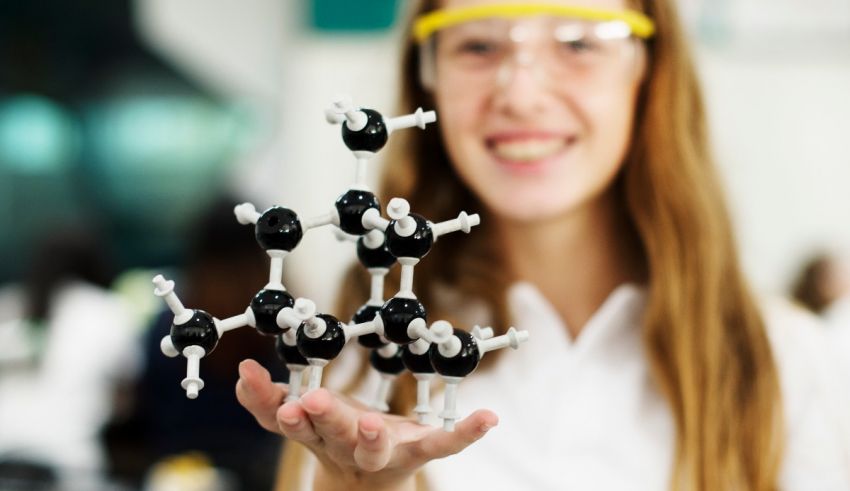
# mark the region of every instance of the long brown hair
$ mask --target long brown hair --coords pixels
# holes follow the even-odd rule
[[[655,20],[657,33],[647,44],[649,67],[639,98],[632,144],[617,185],[622,192],[622,201],[636,231],[649,279],[649,299],[643,322],[644,346],[657,389],[666,397],[676,425],[676,449],[672,489],[703,490],[732,489],[775,490],[782,449],[782,416],[778,376],[761,316],[741,272],[719,181],[710,154],[703,103],[691,58],[672,0],[639,0],[634,6]],[[437,130],[401,132],[393,136],[381,190],[382,200],[399,195],[410,201],[412,209],[434,221],[448,219],[462,209],[484,212],[484,208],[455,175]],[[416,268],[415,288],[432,319],[451,318],[452,312],[435,302],[434,287],[444,282],[467,297],[481,299],[493,308],[493,328],[504,328],[510,319],[504,309],[504,296],[511,279],[505,275],[500,253],[488,247],[492,242],[485,215],[480,228],[468,236],[446,236]],[[407,40],[402,59],[400,112],[409,112],[418,107],[434,107],[434,99],[420,84],[418,52],[413,42]],[[368,295],[368,280],[358,267],[353,269],[342,292],[353,292],[341,300],[341,313],[349,316]],[[412,376],[398,380],[392,406],[399,411],[410,410],[416,396]],[[436,8],[435,1],[422,1],[413,12],[414,16]],[[398,276],[388,281],[387,293],[396,291]]]

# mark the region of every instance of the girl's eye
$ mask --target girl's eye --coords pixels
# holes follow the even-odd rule
[[[566,41],[561,43],[562,48],[565,50],[576,53],[585,53],[594,51],[597,47],[594,43],[586,39],[575,39],[577,40]]]
[[[494,43],[482,40],[469,40],[459,44],[457,51],[458,53],[463,54],[482,56],[488,55],[496,52],[497,48]]]

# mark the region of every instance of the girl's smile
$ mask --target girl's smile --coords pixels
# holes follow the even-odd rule
[[[557,164],[573,146],[577,139],[577,135],[560,133],[543,130],[509,130],[491,134],[485,138],[485,146],[501,171],[520,176],[530,175],[538,176],[547,174],[552,166]]]

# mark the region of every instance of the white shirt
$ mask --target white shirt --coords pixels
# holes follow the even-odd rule
[[[641,338],[640,321],[647,301],[644,288],[626,283],[612,292],[574,341],[550,303],[531,284],[519,283],[508,291],[508,302],[517,329],[530,331],[530,340],[515,351],[508,350],[491,370],[474,372],[458,386],[458,408],[462,417],[479,408],[492,409],[501,421],[484,438],[457,455],[431,462],[424,468],[431,489],[442,491],[477,489],[498,490],[669,490],[675,443],[675,427],[670,408],[653,383]],[[835,387],[834,372],[818,327],[808,316],[784,303],[770,303],[765,310],[765,318],[778,366],[786,421],[786,452],[780,476],[780,490],[850,490],[850,407],[844,406]],[[442,406],[441,395],[431,401],[436,414]]]
[[[666,489],[672,470],[674,428],[669,409],[653,388],[647,364],[641,349],[640,331],[637,324],[643,310],[645,298],[641,289],[626,284],[615,290],[588,322],[574,342],[558,314],[534,287],[528,284],[516,284],[508,293],[509,306],[517,329],[530,331],[530,340],[515,351],[506,352],[490,371],[475,372],[460,384],[458,398],[459,413],[466,415],[478,408],[491,408],[499,417],[500,423],[480,441],[458,455],[430,463],[426,468],[429,482],[435,490],[469,489],[472,485],[477,489],[589,490]],[[435,402],[435,407],[442,407],[442,400]]]
[[[647,298],[643,288],[625,284],[614,290],[573,342],[557,313],[532,285],[518,283],[509,292],[509,305],[518,328],[530,331],[530,340],[517,351],[508,352],[491,371],[471,374],[459,387],[461,415],[478,408],[492,408],[499,416],[501,424],[461,454],[427,464],[427,475],[434,490],[466,489],[605,490],[669,490],[675,446],[675,428],[670,408],[653,384],[641,338],[640,322]],[[808,317],[783,304],[773,303],[764,311],[769,334],[779,368],[787,430],[786,453],[780,476],[780,488],[786,490],[850,490],[850,437],[846,406],[842,415],[820,332]]]

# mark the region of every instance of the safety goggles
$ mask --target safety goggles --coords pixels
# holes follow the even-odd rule
[[[527,69],[542,83],[576,83],[594,86],[613,80],[622,80],[635,66],[642,40],[650,38],[654,32],[653,22],[640,12],[629,10],[608,10],[585,7],[548,4],[523,4],[480,5],[436,10],[417,18],[412,33],[420,48],[420,76],[424,86],[432,90],[438,79],[457,87],[474,87],[478,90],[487,88],[489,84],[503,85],[509,83],[519,69]]]

